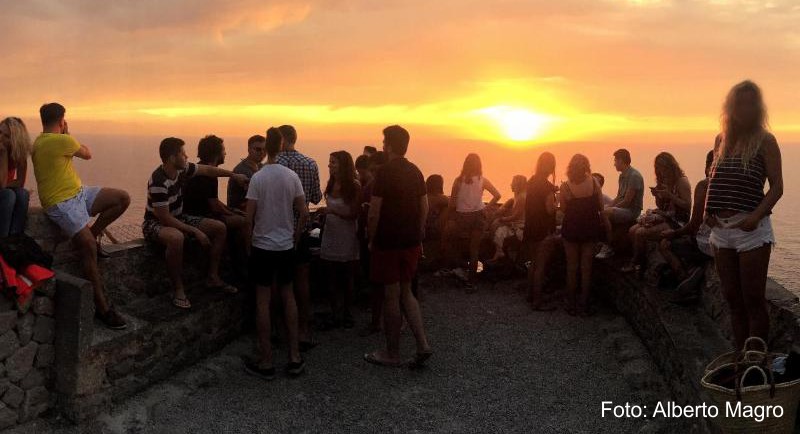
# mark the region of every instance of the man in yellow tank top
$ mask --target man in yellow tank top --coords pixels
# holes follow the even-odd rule
[[[48,103],[39,108],[44,132],[33,143],[32,160],[38,187],[39,198],[46,215],[68,235],[80,253],[86,276],[93,286],[97,317],[111,329],[121,329],[126,327],[125,321],[113,308],[106,297],[97,264],[97,259],[100,248],[98,238],[107,226],[121,216],[130,204],[130,196],[124,191],[115,189],[83,186],[73,166],[73,157],[89,160],[92,156],[90,150],[69,135],[68,127],[65,117],[65,108],[57,103]],[[89,224],[93,216],[98,216],[91,226]]]

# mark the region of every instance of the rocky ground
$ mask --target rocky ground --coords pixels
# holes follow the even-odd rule
[[[270,383],[244,373],[240,357],[252,354],[253,336],[243,336],[212,357],[133,398],[90,423],[75,428],[59,420],[49,420],[18,429],[16,433],[82,433],[87,432],[142,433],[363,432],[520,432],[557,433],[685,432],[676,423],[655,419],[629,419],[601,418],[601,401],[640,403],[651,408],[670,397],[651,358],[626,321],[603,307],[591,318],[572,318],[562,311],[532,313],[525,305],[516,281],[482,286],[477,293],[467,294],[455,283],[430,277],[421,283],[425,295],[423,305],[427,328],[435,353],[428,368],[418,371],[377,367],[362,362],[361,355],[382,345],[381,335],[357,338],[357,329],[318,333],[316,337],[321,344],[306,356],[308,373],[295,380],[282,375]],[[406,353],[413,353],[412,338],[408,332],[403,336]],[[359,326],[366,321],[367,312],[359,312]],[[278,363],[285,363],[285,352],[278,350]]]

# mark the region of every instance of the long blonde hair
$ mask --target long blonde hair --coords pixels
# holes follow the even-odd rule
[[[18,166],[24,163],[31,151],[32,146],[30,136],[24,123],[20,118],[12,117],[7,117],[0,124],[5,125],[9,132],[10,138],[9,155],[12,162]]]
[[[768,133],[768,117],[761,90],[755,83],[749,80],[745,80],[733,86],[727,95],[724,103],[720,121],[721,126],[720,143],[717,155],[717,161],[737,154],[741,157],[744,167],[748,167],[750,161],[758,154],[763,140]],[[739,98],[746,92],[751,92],[755,94],[759,112],[756,128],[746,130],[735,117],[736,106]]]

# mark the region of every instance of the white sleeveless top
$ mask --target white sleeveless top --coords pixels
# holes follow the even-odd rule
[[[483,196],[484,187],[483,178],[479,176],[472,176],[472,183],[466,183],[462,180],[460,183],[456,201],[456,211],[462,213],[468,213],[480,211],[484,209]]]
[[[360,248],[357,236],[357,219],[347,220],[332,214],[326,215],[324,228],[322,235],[320,254],[321,259],[330,261],[341,262],[349,262],[359,260]],[[335,209],[342,213],[349,213],[348,206],[342,198],[336,198],[329,196],[326,199],[326,204],[329,209]]]

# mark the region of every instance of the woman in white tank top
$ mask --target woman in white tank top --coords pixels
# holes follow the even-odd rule
[[[481,239],[486,228],[487,220],[483,198],[484,191],[488,191],[492,196],[489,206],[495,205],[502,196],[489,180],[482,176],[482,166],[480,158],[477,154],[471,153],[465,159],[460,176],[454,180],[450,202],[450,208],[455,211],[454,218],[450,223],[450,237],[443,237],[442,251],[445,252],[448,245],[448,239],[452,241],[467,233],[469,240],[469,277],[468,290],[474,289],[473,283],[477,273],[478,252]]]

